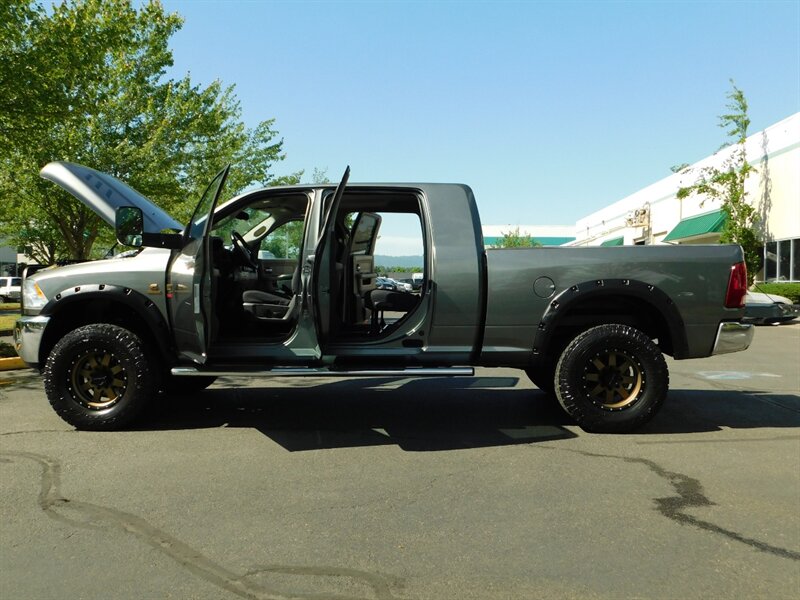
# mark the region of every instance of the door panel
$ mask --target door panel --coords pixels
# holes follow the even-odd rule
[[[351,264],[348,274],[349,278],[346,291],[345,312],[345,323],[350,324],[362,323],[366,321],[366,299],[370,292],[376,288],[376,282],[377,274],[374,268],[374,257],[370,255],[356,255],[351,257]]]
[[[227,166],[214,178],[199,202],[184,235],[185,243],[183,248],[174,258],[168,269],[167,276],[167,295],[176,346],[181,356],[199,364],[205,363],[212,330],[215,328],[212,298],[213,294],[213,285],[210,246],[208,231],[214,209],[217,203],[229,171]]]
[[[348,181],[350,170],[348,166],[328,206],[323,223],[322,232],[311,264],[307,265],[311,270],[310,289],[312,293],[312,299],[311,306],[313,313],[319,345],[323,348],[330,338],[339,319],[338,315],[334,315],[336,297],[340,290],[343,271],[341,263],[337,263],[338,243],[336,233],[336,220],[344,191]]]
[[[265,284],[268,291],[275,290],[289,294],[292,294],[292,279],[298,266],[298,259],[264,259],[259,261],[259,281]]]

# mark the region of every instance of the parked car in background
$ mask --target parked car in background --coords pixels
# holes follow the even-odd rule
[[[397,291],[397,285],[395,281],[389,278],[383,277],[377,277],[375,281],[376,289],[389,290],[393,291]]]
[[[410,278],[405,278],[398,281],[402,282],[402,283],[410,285],[410,291],[414,293],[421,293],[422,284],[422,280],[417,280]]]
[[[745,315],[743,321],[759,324],[777,324],[793,320],[800,316],[800,307],[792,303],[790,299],[779,295],[748,291],[745,297]]]
[[[0,279],[0,302],[19,302],[21,294],[21,277],[2,276]]]
[[[393,280],[395,283],[397,291],[407,292],[409,293],[413,291],[413,286],[410,280],[403,279],[399,280]]]

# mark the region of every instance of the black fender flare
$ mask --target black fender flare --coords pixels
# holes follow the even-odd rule
[[[551,300],[539,323],[533,346],[533,362],[535,363],[546,354],[554,333],[561,319],[573,307],[579,303],[604,296],[621,296],[635,299],[644,303],[660,315],[666,323],[670,333],[673,355],[677,358],[688,354],[688,342],[683,318],[671,298],[661,289],[651,284],[632,279],[598,279],[575,284],[563,290]]]
[[[55,318],[65,310],[93,300],[101,300],[123,304],[142,319],[156,343],[157,350],[167,361],[171,362],[169,349],[173,347],[169,327],[165,318],[155,303],[140,292],[127,287],[110,284],[85,284],[68,288],[54,295],[42,309],[39,315]],[[41,361],[46,357],[40,357]]]

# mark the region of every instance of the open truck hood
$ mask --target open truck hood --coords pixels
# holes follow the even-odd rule
[[[90,208],[113,228],[115,224],[116,209],[122,206],[133,206],[141,209],[144,217],[144,233],[159,233],[165,230],[183,231],[184,226],[143,196],[122,182],[109,175],[84,166],[67,162],[57,161],[46,164],[40,171],[40,176],[59,185]]]

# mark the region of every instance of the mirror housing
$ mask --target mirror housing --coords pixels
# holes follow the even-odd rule
[[[183,235],[174,233],[144,233],[144,227],[143,214],[140,208],[131,206],[124,206],[117,209],[115,217],[115,223],[116,239],[120,244],[139,248],[144,246],[174,249],[179,249],[183,247]]]
[[[115,217],[115,224],[116,238],[119,243],[126,246],[139,247],[143,246],[143,215],[140,208],[131,206],[122,206],[117,209]]]

